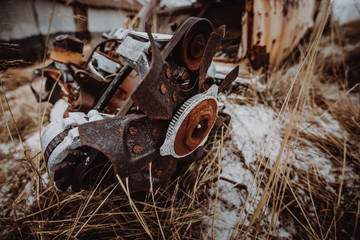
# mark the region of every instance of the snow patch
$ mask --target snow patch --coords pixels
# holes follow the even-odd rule
[[[221,176],[241,184],[248,189],[244,190],[238,188],[233,184],[223,181],[219,181],[219,193],[216,207],[215,228],[216,239],[230,239],[239,222],[242,224],[249,224],[248,218],[253,214],[259,202],[263,192],[263,188],[259,187],[260,180],[255,178],[253,170],[257,168],[258,162],[262,157],[267,157],[270,164],[273,164],[278,156],[281,145],[279,131],[280,133],[279,124],[275,112],[270,108],[260,105],[253,106],[247,105],[241,105],[231,102],[241,96],[230,94],[227,99],[223,96],[219,96],[225,107],[224,112],[230,114],[231,118],[232,127],[230,131],[232,139],[224,143],[223,150],[222,171]],[[217,185],[210,190],[210,194],[215,198],[217,190]],[[213,222],[212,217],[207,223],[209,233]],[[287,236],[289,235],[283,228],[281,236]],[[267,209],[265,215],[270,214]],[[277,225],[281,224],[278,221]]]
[[[13,146],[13,144],[11,143],[0,143],[0,150],[3,154],[7,155],[9,154],[11,149]]]
[[[69,105],[68,104],[64,99],[60,99],[55,103],[50,112],[50,122],[56,121],[58,119],[63,119],[64,114]]]
[[[39,151],[41,150],[40,143],[40,136],[39,132],[35,132],[35,133],[26,139],[26,141],[24,142],[26,146],[35,150],[39,150]]]
[[[357,0],[334,0],[333,3],[333,9],[334,19],[338,21],[340,25],[342,25],[352,21],[360,19],[360,2]]]

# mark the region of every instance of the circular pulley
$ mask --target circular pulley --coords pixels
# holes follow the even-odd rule
[[[198,71],[201,61],[203,55],[206,47],[206,45],[211,33],[213,32],[213,27],[210,21],[206,19],[200,19],[194,23],[186,32],[183,39],[181,46],[181,57],[184,64],[189,70],[194,71]]]
[[[160,149],[160,153],[162,156],[171,155],[176,158],[181,158],[190,154],[198,148],[198,147],[203,145],[207,139],[208,135],[214,124],[217,116],[217,108],[218,106],[216,97],[217,97],[218,86],[214,85],[204,93],[197,94],[186,101],[177,112],[171,121],[166,136],[164,143]]]

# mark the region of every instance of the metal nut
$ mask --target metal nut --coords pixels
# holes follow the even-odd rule
[[[129,128],[129,131],[130,135],[134,136],[135,135],[137,134],[138,130],[136,127],[133,126]]]
[[[166,74],[167,78],[170,78],[171,76],[171,69],[168,67],[166,70]]]
[[[133,148],[133,152],[137,154],[141,153],[143,151],[144,147],[140,145],[135,145]]]
[[[161,84],[160,89],[161,93],[164,94],[166,93],[166,86],[163,84]]]
[[[160,133],[159,129],[155,129],[152,131],[152,135],[155,137],[159,137]]]

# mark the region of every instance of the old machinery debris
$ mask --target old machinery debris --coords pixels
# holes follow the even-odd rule
[[[45,68],[46,86],[45,92],[41,95],[33,89],[38,100],[54,102],[63,97],[69,104],[65,118],[51,122],[42,132],[42,146],[49,174],[58,189],[65,191],[71,186],[73,190],[89,189],[99,182],[107,184],[115,181],[115,174],[128,183],[129,192],[149,191],[151,181],[154,188],[165,185],[174,173],[179,161],[193,162],[202,156],[203,146],[210,134],[231,121],[228,115],[218,112],[217,94],[238,76],[238,66],[221,81],[215,81],[215,71],[211,66],[213,57],[224,36],[225,28],[214,29],[211,23],[206,19],[191,17],[180,25],[174,35],[153,34],[147,29],[145,33],[122,29],[117,29],[104,35],[106,40],[97,45],[87,59],[79,63],[77,54],[73,59],[73,54],[62,56],[60,52],[56,52],[53,63]],[[61,36],[62,44],[67,46],[74,40],[69,37]],[[41,76],[41,70],[36,70],[34,78]],[[51,96],[51,92],[55,92],[56,96]]]

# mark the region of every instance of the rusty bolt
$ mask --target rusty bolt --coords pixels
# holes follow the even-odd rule
[[[160,89],[161,93],[164,94],[166,93],[166,86],[163,84],[161,84]]]
[[[159,129],[155,128],[157,129],[155,129],[152,131],[152,135],[155,137],[159,137],[160,133],[159,134]]]
[[[174,92],[172,98],[175,103],[177,100],[176,92]]]
[[[144,147],[140,145],[135,145],[133,148],[133,152],[137,154],[141,153],[143,151]]]
[[[160,169],[155,169],[156,176],[159,178],[162,176],[163,171]]]
[[[168,79],[171,77],[171,69],[168,67],[166,70],[166,75]]]
[[[137,134],[138,130],[136,127],[133,126],[129,128],[129,131],[130,135],[134,136],[135,135]]]

